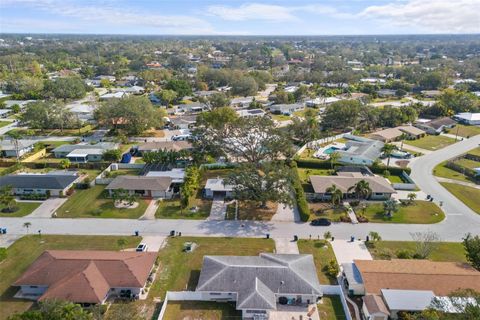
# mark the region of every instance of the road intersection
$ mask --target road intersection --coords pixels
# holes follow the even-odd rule
[[[12,235],[24,235],[27,230],[22,226],[26,221],[31,223],[30,232],[40,230],[42,234],[112,235],[133,235],[136,230],[143,236],[167,236],[173,230],[189,236],[256,237],[264,237],[268,234],[274,238],[293,238],[294,234],[301,238],[323,238],[323,233],[328,230],[338,239],[350,239],[351,235],[363,240],[370,231],[378,231],[384,240],[412,240],[410,233],[432,231],[438,234],[442,241],[459,241],[469,232],[476,234],[480,234],[480,216],[443,188],[432,173],[433,168],[439,163],[468,151],[480,145],[480,134],[472,138],[467,139],[421,157],[411,162],[412,177],[422,191],[432,196],[437,202],[442,201],[446,219],[440,223],[427,225],[413,224],[386,224],[370,223],[360,224],[334,223],[329,227],[312,227],[308,223],[273,221],[268,222],[254,221],[231,221],[163,219],[158,220],[104,219],[73,219],[22,217],[24,218],[0,218],[0,226],[8,228],[8,233]]]

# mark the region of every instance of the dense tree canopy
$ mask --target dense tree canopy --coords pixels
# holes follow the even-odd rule
[[[29,103],[20,117],[21,122],[33,129],[66,129],[77,128],[81,125],[80,121],[76,118],[72,112],[68,110],[65,106],[59,103],[48,102],[40,102]]]

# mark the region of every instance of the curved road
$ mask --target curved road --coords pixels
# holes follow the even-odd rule
[[[187,220],[146,220],[112,219],[63,219],[29,218],[0,218],[0,227],[8,227],[8,233],[16,235],[25,234],[23,223],[29,221],[32,225],[30,230],[34,232],[41,230],[43,234],[130,235],[137,229],[141,235],[168,235],[170,230],[181,231],[183,235],[200,236],[264,237],[268,232],[272,237],[285,238],[290,238],[297,234],[301,238],[323,238],[323,233],[329,229],[337,239],[349,239],[352,235],[358,238],[364,238],[371,231],[378,231],[384,240],[411,240],[411,232],[433,231],[439,234],[442,241],[461,241],[462,237],[468,232],[475,234],[480,234],[480,216],[467,207],[460,201],[444,189],[432,175],[432,169],[439,163],[474,148],[480,144],[480,135],[421,157],[411,163],[412,177],[421,189],[435,198],[444,202],[443,208],[446,214],[446,219],[440,223],[432,225],[392,224],[377,224],[371,223],[354,225],[343,223],[335,223],[328,227],[312,227],[306,223],[280,222],[231,221]]]

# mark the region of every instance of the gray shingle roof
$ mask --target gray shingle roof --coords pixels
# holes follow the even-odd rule
[[[311,255],[262,253],[258,256],[205,256],[202,269],[196,291],[237,292],[237,309],[258,309],[263,310],[276,309],[276,301],[275,294],[309,294],[322,295],[313,260]]]
[[[122,176],[118,176],[105,188],[108,190],[120,189],[131,190],[142,190],[163,191],[167,191],[172,183],[172,178],[163,176],[161,177],[134,176],[133,176],[124,175]]]
[[[45,174],[47,175],[35,174],[23,174],[15,175],[14,174],[0,177],[0,185],[1,187],[9,185],[15,188],[21,188],[44,189],[64,189],[75,181],[78,177],[75,175],[53,175]]]

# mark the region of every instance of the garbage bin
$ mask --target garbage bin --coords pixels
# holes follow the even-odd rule
[[[334,241],[335,238],[333,237],[331,237],[331,241]]]
[[[270,234],[267,233],[266,235],[266,239],[269,239],[270,238]]]
[[[355,237],[353,236],[351,236],[351,242],[354,242],[355,241]]]
[[[139,236],[139,231],[137,230],[133,233],[135,233],[135,236]]]
[[[294,241],[298,241],[298,236],[296,235],[294,235]]]
[[[366,237],[366,242],[369,242],[370,239],[368,235]]]
[[[175,230],[171,230],[170,232],[170,236],[172,237],[175,236]]]

